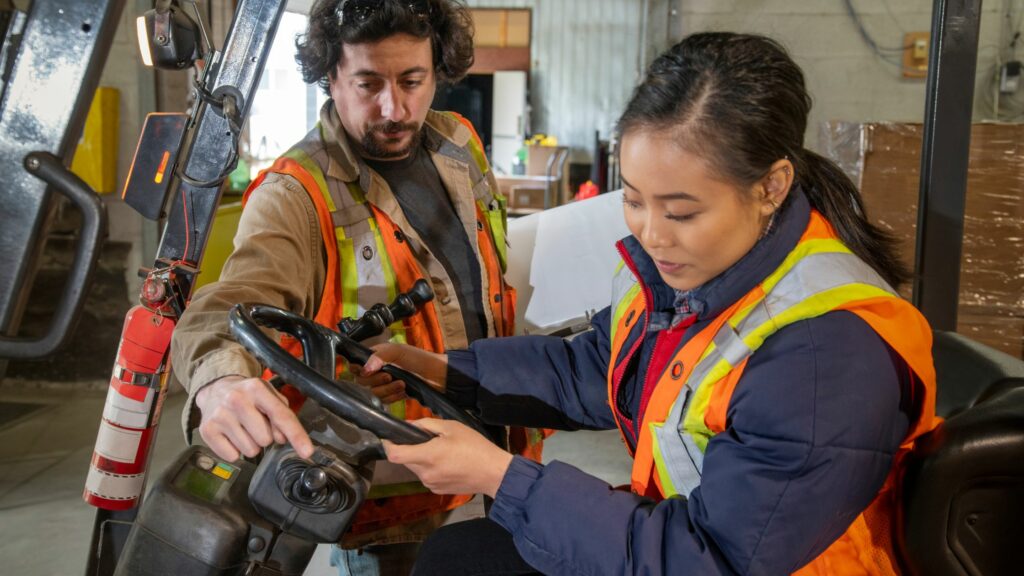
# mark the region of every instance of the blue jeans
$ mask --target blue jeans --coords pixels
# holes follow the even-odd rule
[[[346,550],[337,546],[333,547],[330,558],[330,566],[337,567],[339,576],[408,576],[411,572],[421,542],[388,544],[368,546],[361,549]]]

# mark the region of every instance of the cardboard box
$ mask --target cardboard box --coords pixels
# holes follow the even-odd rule
[[[958,324],[957,333],[1017,358],[1024,358],[1024,318],[1002,315],[996,311],[961,307],[958,311]]]
[[[1024,125],[984,123],[972,126],[960,283],[960,315],[967,319],[958,331],[998,349],[1023,357],[1024,337],[1020,327],[1024,322]],[[903,260],[911,265],[914,261],[923,125],[911,123],[863,123],[829,122],[822,129],[822,149],[848,173],[861,190],[869,218],[898,237]],[[909,284],[901,291],[909,298]]]
[[[522,214],[545,209],[545,189],[550,185],[546,177],[530,176],[497,176],[500,191],[507,199],[509,212]],[[553,186],[549,193],[551,195],[550,206],[558,205],[555,199],[557,186]]]

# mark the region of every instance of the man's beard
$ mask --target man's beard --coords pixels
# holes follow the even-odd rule
[[[367,157],[378,159],[391,159],[405,157],[420,144],[422,137],[421,129],[416,124],[389,121],[378,125],[370,126],[363,136],[360,144]],[[403,131],[409,131],[413,133],[406,146],[398,149],[389,148],[374,136],[387,137],[391,134]]]

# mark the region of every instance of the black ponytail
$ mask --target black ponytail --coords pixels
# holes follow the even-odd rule
[[[891,286],[896,287],[909,280],[911,275],[906,266],[898,257],[897,241],[894,236],[871,223],[867,218],[861,195],[852,180],[833,162],[809,150],[802,150],[796,157],[794,162],[797,179],[808,198],[812,207],[822,213],[836,230],[843,243],[881,275]]]
[[[802,72],[779,43],[763,36],[716,32],[690,35],[657,58],[651,65],[643,82],[636,88],[617,126],[620,136],[634,130],[672,130],[679,146],[707,161],[717,175],[746,189],[762,179],[776,161],[787,157],[794,164],[796,177],[812,206],[830,221],[844,243],[895,288],[911,276],[899,258],[894,237],[868,222],[859,191],[846,174],[832,162],[802,147],[811,103]]]

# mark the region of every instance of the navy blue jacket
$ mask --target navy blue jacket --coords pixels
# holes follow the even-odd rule
[[[907,366],[867,324],[850,312],[838,311],[789,325],[770,337],[750,358],[727,409],[727,429],[710,440],[706,449],[701,486],[687,495],[658,502],[612,487],[576,468],[556,461],[544,466],[516,456],[504,478],[489,516],[511,533],[522,557],[542,573],[583,575],[790,574],[823,552],[873,500],[890,470],[893,457],[909,428],[909,409],[901,404],[910,384]],[[615,417],[608,401],[606,380],[610,353],[610,308],[593,317],[593,329],[571,341],[539,336],[480,340],[468,350],[449,352],[449,391],[461,404],[476,407],[484,419],[494,423],[550,427],[565,430],[615,428]],[[809,222],[810,206],[804,194],[794,189],[778,217],[774,230],[731,268],[693,293],[698,306],[697,323],[685,328],[680,347],[779,266],[798,241]],[[624,241],[625,252],[654,296],[650,316],[672,307],[675,292],[663,283],[652,263],[632,236]],[[625,412],[636,415],[643,375],[656,334],[648,331],[637,362],[632,362],[615,401]],[[635,443],[635,428],[626,438]]]

